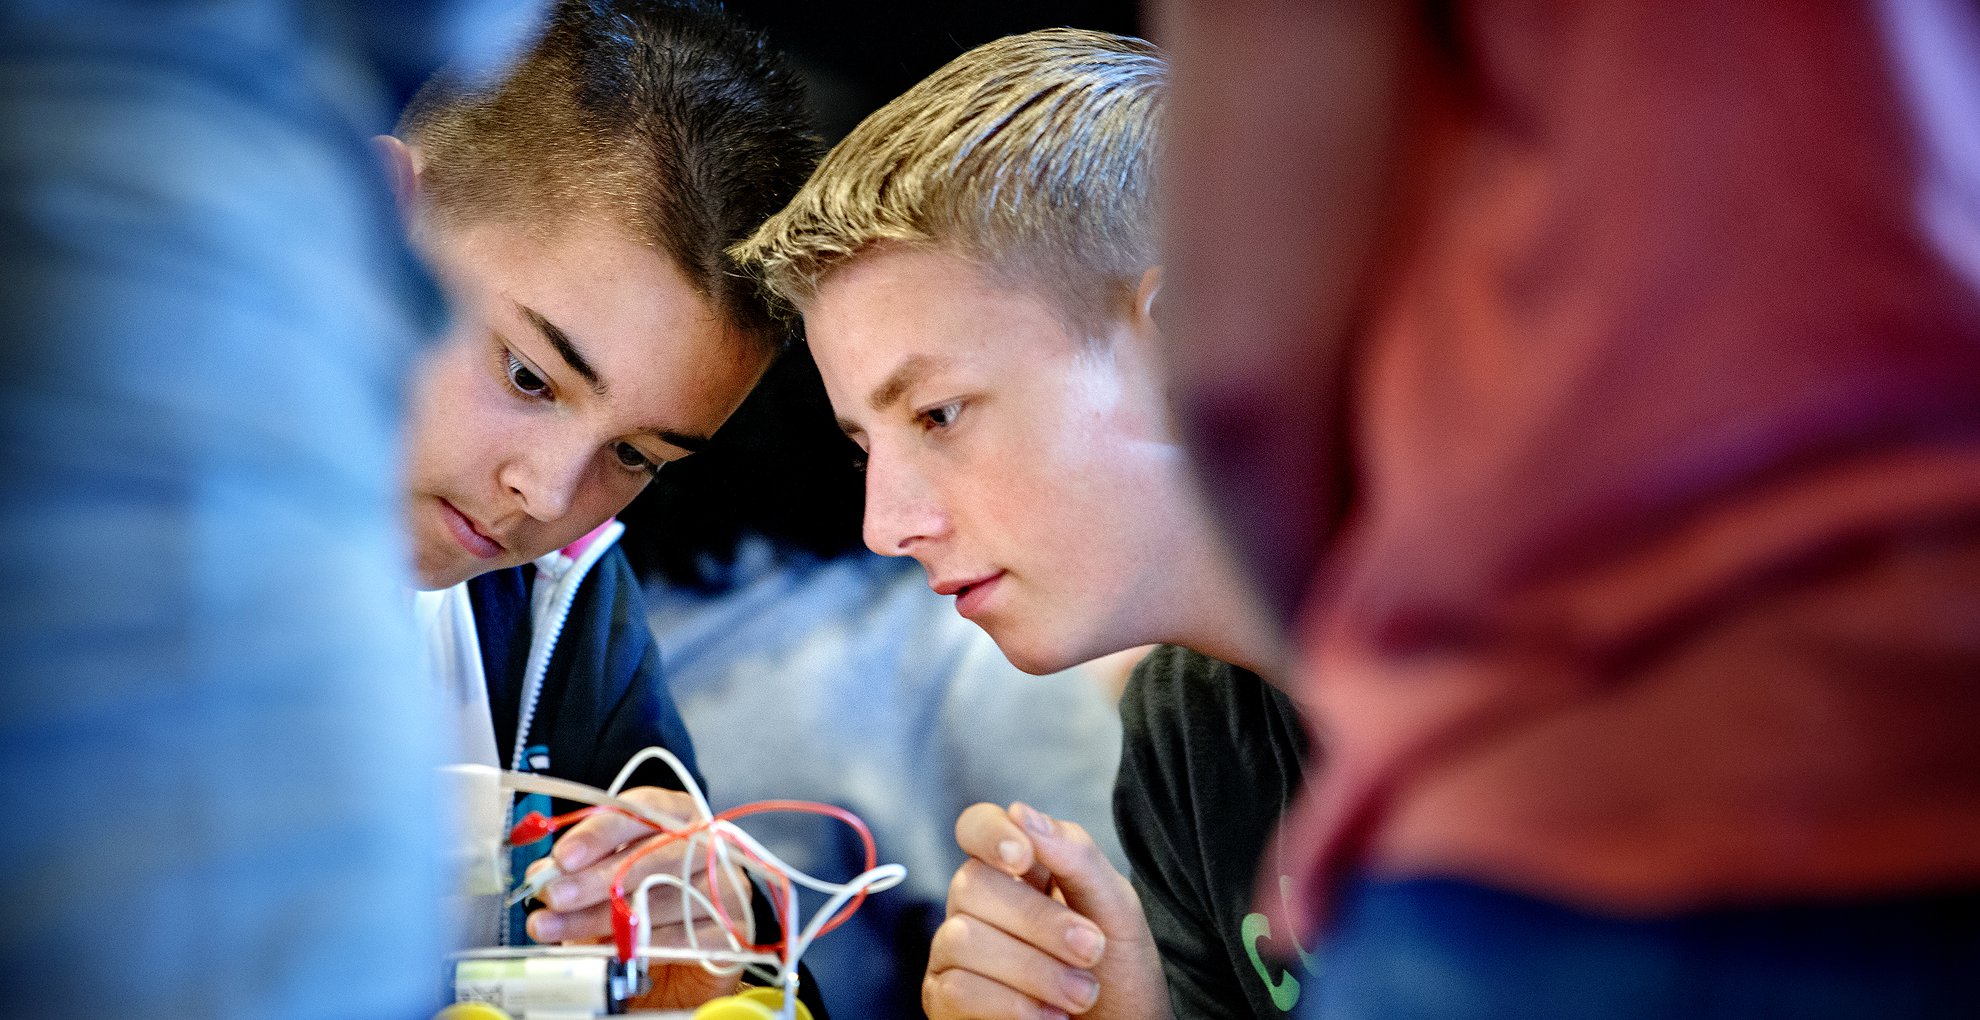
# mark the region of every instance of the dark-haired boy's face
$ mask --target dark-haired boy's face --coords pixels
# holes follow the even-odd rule
[[[488,222],[459,227],[435,226],[422,234],[423,247],[454,298],[457,321],[421,368],[415,392],[408,462],[407,511],[419,586],[443,588],[489,570],[518,565],[573,543],[625,507],[662,465],[692,453],[727,419],[766,367],[770,356],[728,333],[727,323],[669,259],[616,228],[571,223],[547,241],[511,224]]]

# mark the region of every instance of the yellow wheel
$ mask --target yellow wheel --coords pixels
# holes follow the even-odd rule
[[[759,988],[747,988],[741,993],[712,1000],[695,1011],[692,1020],[776,1020],[783,1003],[783,994],[779,989]],[[806,1006],[801,1002],[796,1005],[796,1020],[812,1020],[812,1016]]]
[[[692,1020],[775,1020],[775,1013],[766,1005],[737,996],[724,996],[705,1003],[694,1012]]]
[[[435,1016],[433,1020],[513,1020],[510,1014],[498,1007],[481,1003],[458,1003],[444,1008]]]

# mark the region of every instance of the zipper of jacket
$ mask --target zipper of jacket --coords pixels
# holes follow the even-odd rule
[[[533,641],[531,656],[527,664],[525,683],[519,705],[518,726],[510,767],[513,772],[522,770],[529,737],[547,671],[576,596],[589,572],[623,533],[623,525],[615,521],[608,524],[609,530],[592,541],[556,582],[552,604],[554,608],[540,642]]]
[[[535,621],[536,605],[533,590],[531,596],[532,633],[542,635],[540,642],[533,637],[530,657],[527,661],[524,685],[519,703],[518,726],[510,767],[512,771],[523,771],[530,734],[547,672],[576,596],[597,561],[614,545],[623,531],[623,526],[614,520],[607,525],[608,530],[594,538],[555,582],[551,602],[554,611],[546,621]],[[510,931],[505,910],[503,920],[499,927],[498,941],[503,946],[510,945]],[[513,826],[516,821],[513,804],[509,810],[508,825]],[[538,580],[544,576],[539,566]]]

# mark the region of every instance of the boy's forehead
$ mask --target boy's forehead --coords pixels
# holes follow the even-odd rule
[[[970,341],[991,320],[1009,325],[1058,318],[1058,296],[1045,286],[1023,278],[1021,274],[1000,270],[962,252],[938,245],[906,245],[897,243],[872,246],[840,261],[818,280],[811,296],[801,307],[808,326],[825,325],[828,334],[905,325],[925,327],[931,341]]]
[[[823,369],[831,365],[846,381],[859,380],[862,389],[877,388],[899,374],[924,377],[948,362],[971,356],[987,328],[1015,318],[1017,295],[999,293],[972,264],[937,250],[895,249],[850,258],[821,280],[803,309],[807,334]]]
[[[940,246],[892,244],[862,251],[843,260],[819,280],[801,309],[814,355],[838,411],[843,415],[863,415],[893,404],[919,382],[963,372],[1005,374],[1018,367],[1009,361],[1053,360],[1068,349],[1084,347],[1084,332],[1072,325],[1056,292],[1014,274],[988,268],[972,257]]]
[[[952,246],[939,243],[910,243],[894,241],[878,241],[861,246],[856,251],[835,260],[816,279],[810,304],[831,300],[834,295],[849,292],[869,293],[909,288],[930,279],[943,278],[964,286],[975,286],[988,281],[978,262]]]

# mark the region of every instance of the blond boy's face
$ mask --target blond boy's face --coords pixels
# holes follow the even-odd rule
[[[1150,640],[1151,622],[1170,612],[1176,585],[1163,577],[1164,551],[1185,528],[1181,453],[1168,436],[1158,389],[1139,345],[1117,335],[1083,343],[1041,295],[1001,283],[969,262],[937,249],[895,247],[866,252],[829,274],[804,309],[807,335],[841,426],[867,451],[865,542],[879,554],[913,556],[925,566],[932,589],[955,598],[956,610],[985,628],[1012,662],[1031,673],[1052,671]]]
[[[456,317],[452,329],[421,367],[414,389],[406,504],[417,582],[426,589],[450,586],[485,571],[518,565],[572,543],[624,508],[663,464],[690,454],[732,413],[767,365],[768,355],[729,335],[723,318],[667,258],[616,228],[572,222],[547,241],[510,223],[490,222],[422,231],[422,247],[451,293]]]

